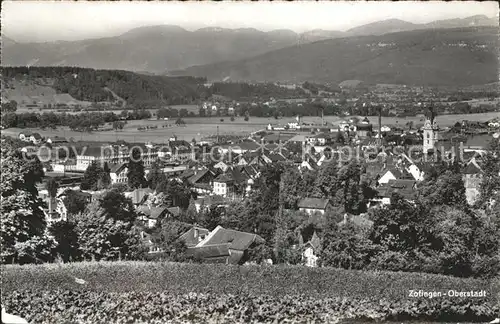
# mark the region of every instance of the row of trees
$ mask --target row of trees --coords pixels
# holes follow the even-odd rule
[[[8,112],[2,115],[2,126],[6,128],[12,127],[27,128],[50,128],[54,129],[60,126],[68,126],[71,130],[84,131],[88,131],[95,130],[107,123],[115,123],[122,119],[135,120],[146,119],[151,117],[151,113],[147,110],[133,111],[125,111],[118,115],[112,112],[84,112],[76,114],[47,112],[39,113],[32,112],[20,113]]]

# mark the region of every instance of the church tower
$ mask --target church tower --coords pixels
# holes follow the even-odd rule
[[[429,153],[429,150],[433,152],[438,141],[438,132],[439,128],[435,119],[435,114],[432,105],[428,110],[428,114],[426,114],[426,120],[423,129],[423,153],[425,154]]]

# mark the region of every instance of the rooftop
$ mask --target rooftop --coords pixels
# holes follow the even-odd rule
[[[330,201],[328,199],[318,198],[304,198],[299,202],[298,206],[299,208],[314,209],[325,209]]]
[[[199,243],[196,247],[201,247],[214,245],[227,244],[229,249],[243,251],[247,249],[254,242],[260,243],[264,243],[264,241],[259,235],[251,233],[243,232],[238,231],[230,229],[226,229],[218,225],[204,240]]]

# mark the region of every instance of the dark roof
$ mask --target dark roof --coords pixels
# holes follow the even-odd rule
[[[181,208],[177,206],[178,207],[171,207],[167,208],[167,210],[171,215],[176,216],[180,215],[181,211]]]
[[[52,143],[66,143],[68,142],[66,138],[64,137],[55,136],[50,138]]]
[[[227,244],[230,250],[238,250],[243,251],[247,249],[254,242],[260,243],[264,243],[264,241],[259,235],[251,233],[243,232],[238,231],[230,229],[226,229],[218,225],[209,235],[208,237],[197,245],[197,247],[226,244]]]
[[[68,190],[63,191],[58,197],[58,198],[62,197],[67,196],[70,192],[76,195],[82,196],[86,198],[90,198],[92,195],[92,194],[78,190],[66,189]]]
[[[227,173],[223,173],[225,174],[221,174],[213,181],[216,182],[233,182],[234,180],[231,174]]]
[[[229,248],[228,244],[218,244],[216,245],[209,245],[198,247],[199,246],[193,247],[188,249],[188,254],[194,255],[197,259],[198,258],[204,259],[211,258],[229,257],[230,253],[229,252]]]
[[[231,169],[230,173],[233,180],[238,183],[246,182],[250,178],[248,174],[246,172],[242,172],[244,169],[240,166],[241,167],[236,167]]]
[[[38,133],[32,133],[31,136],[32,136],[36,139],[38,140],[43,138],[42,137],[39,133]]]
[[[150,219],[157,219],[161,216],[164,215],[167,209],[166,207],[152,207],[142,206],[138,208],[138,212],[142,213],[148,217]]]
[[[330,201],[328,199],[318,198],[304,198],[299,202],[298,206],[299,208],[316,209],[325,209]]]
[[[127,166],[127,164],[125,163],[119,163],[115,164],[108,164],[108,166],[111,174],[112,173],[119,173],[123,168]]]
[[[306,245],[310,245],[314,250],[318,250],[321,246],[321,242],[317,234],[316,235],[316,231],[314,231],[313,235],[309,241],[304,244]]]
[[[194,173],[188,180],[189,183],[194,184],[195,184],[202,179],[205,175],[210,174],[211,174],[210,170],[206,169],[202,170],[194,171]]]
[[[373,125],[371,124],[357,124],[356,126],[356,130],[359,131],[363,130],[364,131],[372,131],[373,129]]]
[[[463,169],[462,173],[465,174],[479,174],[483,173],[483,172],[479,166],[479,165],[476,164],[474,160],[472,160],[472,161],[468,163],[466,167]]]
[[[273,162],[282,162],[286,160],[286,159],[282,154],[278,153],[271,153],[266,156]]]
[[[181,173],[178,177],[180,179],[188,179],[194,176],[195,175],[195,171],[194,170],[190,170],[188,169]]]
[[[384,197],[391,197],[393,193],[396,193],[407,199],[412,199],[415,197],[416,193],[415,187],[416,181],[412,180],[389,180],[389,182],[382,186],[377,189],[379,196]]]
[[[201,227],[193,226],[193,227],[179,237],[179,240],[183,241],[188,247],[192,247],[196,245],[200,242],[200,239],[202,239],[206,237],[210,232],[209,230]]]
[[[490,142],[493,138],[492,136],[487,134],[482,134],[484,135],[478,135],[470,137],[467,140],[464,144],[465,147],[469,147],[487,148]]]

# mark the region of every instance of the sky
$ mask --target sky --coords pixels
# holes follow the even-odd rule
[[[254,28],[264,31],[279,29],[288,29],[298,32],[302,32],[315,29],[342,30],[385,19],[399,19],[415,23],[426,23],[435,20],[466,17],[474,15],[485,15],[489,17],[498,17],[498,5],[495,1],[487,2],[467,1],[445,2],[420,2],[416,1],[386,2],[373,1],[333,2],[296,1],[292,2],[169,2],[105,2],[40,1],[3,1],[1,14],[2,34],[21,42],[35,41],[40,42],[62,40],[73,40],[113,36],[121,34],[135,27],[158,25],[178,25],[188,30],[206,27],[241,28]]]

